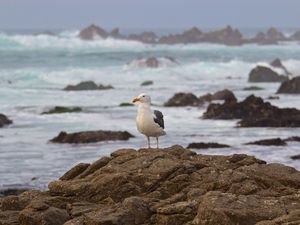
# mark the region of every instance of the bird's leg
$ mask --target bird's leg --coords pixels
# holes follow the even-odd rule
[[[150,143],[150,138],[151,137],[147,136],[148,146],[148,148],[151,148]]]
[[[160,138],[156,137],[157,143],[157,150],[159,147],[159,139]]]

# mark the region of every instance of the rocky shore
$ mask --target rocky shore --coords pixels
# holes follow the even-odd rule
[[[6,115],[0,113],[0,128],[4,126],[8,125],[12,123],[12,119],[11,121]]]
[[[143,32],[138,34],[133,34],[125,35],[121,34],[119,28],[115,28],[111,31],[106,31],[105,29],[93,24],[81,30],[79,34],[79,38],[90,41],[93,40],[111,38],[130,40],[138,41],[143,43],[152,44],[178,44],[201,43],[211,43],[222,44],[232,46],[237,46],[245,44],[251,44],[255,43],[260,45],[264,45],[277,44],[283,41],[299,41],[299,31],[296,32],[289,37],[287,37],[282,33],[273,27],[269,28],[265,33],[261,32],[257,33],[254,37],[248,38],[244,37],[242,33],[237,29],[235,29],[230,26],[221,29],[213,30],[206,32],[201,31],[198,27],[193,27],[181,33],[175,34],[171,34],[159,37],[158,35],[151,31],[147,32]]]
[[[36,190],[27,191],[17,196],[8,196],[0,199],[0,225],[13,225],[106,225],[110,224],[137,225],[232,225],[240,224],[247,225],[262,225],[299,224],[300,218],[300,172],[290,167],[279,164],[267,164],[263,161],[250,156],[239,154],[228,156],[217,156],[199,155],[178,145],[163,149],[121,149],[113,153],[108,157],[104,157],[91,164],[80,163],[71,169],[58,180],[49,183],[49,190],[44,192]]]

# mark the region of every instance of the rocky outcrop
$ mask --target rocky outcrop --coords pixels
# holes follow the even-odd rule
[[[270,64],[271,66],[277,68],[282,69],[285,75],[287,75],[287,76],[292,74],[292,73],[288,71],[286,67],[284,66],[279,58],[274,59],[271,63],[270,61]]]
[[[202,149],[217,148],[226,148],[230,147],[229,145],[216,143],[211,142],[207,143],[199,142],[201,143],[191,143],[186,147],[189,149]]]
[[[163,56],[165,57],[156,57],[142,58],[134,60],[128,64],[129,67],[144,68],[155,68],[173,66],[179,63],[172,57],[168,56]]]
[[[145,43],[150,43],[148,44],[156,43],[158,37],[157,36],[154,32],[144,32],[140,34],[130,34],[128,37],[129,40],[133,40],[138,41]]]
[[[64,88],[64,90],[69,91],[77,91],[94,90],[103,90],[112,89],[114,88],[110,85],[101,85],[103,84],[97,85],[95,82],[91,81],[83,81],[76,85],[69,85]]]
[[[269,102],[265,102],[262,98],[251,95],[241,102],[225,102],[222,104],[217,104],[213,103],[208,106],[207,111],[203,115],[203,119],[242,119],[238,124],[242,127],[300,127],[300,111],[294,108],[279,108],[270,104]]]
[[[80,39],[85,40],[95,40],[101,38],[107,38],[109,35],[109,33],[102,28],[93,24],[89,26],[80,31],[79,36]]]
[[[109,36],[114,38],[117,39],[124,39],[125,38],[120,32],[119,28],[116,28],[112,29],[112,30],[109,34]]]
[[[7,125],[12,124],[12,120],[8,119],[9,118],[5,115],[0,113],[0,127],[6,126]]]
[[[82,110],[82,108],[78,107],[69,107],[58,106],[54,107],[54,108],[42,113],[43,114],[51,114],[68,113],[81,112]]]
[[[283,75],[280,75],[269,67],[261,66],[256,66],[255,68],[250,71],[248,81],[251,82],[282,82],[288,80],[288,77]]]
[[[105,141],[109,141],[114,140],[112,141],[119,140],[127,140],[130,138],[134,137],[133,135],[126,131],[107,131],[101,130],[99,131],[90,131],[73,133],[69,133],[69,134],[63,131],[59,133],[59,135],[51,140],[50,141],[50,142],[57,143],[76,143],[74,144],[83,143],[89,143]]]
[[[298,31],[296,31],[290,38],[291,40],[300,41],[300,30]]]
[[[258,32],[255,37],[247,41],[250,43],[256,43],[262,45],[273,45],[278,44],[279,41],[284,41],[289,40],[282,34],[284,33],[279,32],[276,28],[272,27],[265,32],[267,33],[262,32]]]
[[[300,94],[300,76],[296,76],[298,77],[295,77],[290,80],[289,80],[282,82],[277,92],[279,94]]]
[[[200,101],[198,98],[198,97],[191,93],[185,93],[179,92],[181,93],[177,93],[164,104],[164,106],[174,107],[185,106],[201,106],[203,103],[203,101]]]
[[[291,156],[291,159],[296,160],[300,160],[300,154],[298,155]]]
[[[182,43],[186,44],[191,43],[198,43],[202,41],[203,35],[202,31],[200,30],[196,27],[192,27],[191,29],[185,31],[181,34],[171,34],[167,36],[164,36],[159,39],[159,43],[164,44],[177,44]]]
[[[165,149],[141,149],[137,151],[133,149],[121,149],[112,153],[110,157],[104,157],[91,164],[79,164],[67,172],[62,179],[50,183],[48,192],[32,191],[26,192],[18,196],[11,196],[1,199],[0,223],[7,224],[38,225],[42,224],[53,225],[96,225],[113,224],[132,225],[136,224],[153,225],[169,224],[176,225],[234,225],[238,224],[249,225],[256,225],[271,221],[287,220],[292,224],[297,224],[300,214],[300,172],[292,168],[279,164],[267,164],[263,161],[250,156],[239,154],[228,156],[213,156],[199,155],[180,146],[173,146]],[[7,223],[12,220],[16,223]]]
[[[204,95],[199,97],[199,100],[203,102],[204,101],[209,102],[217,100],[231,101],[236,102],[237,100],[235,96],[232,91],[231,91],[227,89],[223,89],[225,90],[218,91],[213,94],[207,93],[209,94]]]
[[[286,146],[287,144],[285,140],[279,138],[275,138],[273,139],[268,139],[262,140],[246,143],[246,145],[255,145],[272,146]]]

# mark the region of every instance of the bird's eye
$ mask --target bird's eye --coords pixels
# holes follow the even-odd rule
[[[145,95],[141,96],[144,97],[145,97]]]

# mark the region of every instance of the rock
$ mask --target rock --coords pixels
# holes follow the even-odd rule
[[[282,34],[284,33],[279,32],[276,28],[272,27],[268,29],[266,33],[260,32],[257,33],[255,37],[249,40],[250,43],[257,43],[261,45],[274,45],[278,44],[279,41],[285,41],[288,39]]]
[[[225,89],[220,91],[219,91],[213,94],[207,93],[209,94],[204,95],[199,97],[200,102],[206,101],[208,102],[216,100],[222,100],[231,102],[236,102],[237,100],[235,96],[232,91],[228,90],[229,89]]]
[[[283,75],[280,75],[271,69],[267,67],[263,66],[256,66],[255,68],[250,71],[248,81],[251,82],[282,82],[288,80],[288,77]]]
[[[82,108],[78,107],[68,107],[56,106],[55,108],[51,109],[48,111],[41,113],[44,114],[49,114],[64,113],[68,113],[81,112],[82,110]]]
[[[291,74],[287,69],[282,63],[280,59],[277,58],[275,59],[271,62],[270,61],[270,65],[276,68],[279,68],[283,70],[286,76],[287,75],[291,75]]]
[[[182,43],[186,44],[191,43],[197,43],[202,41],[203,35],[202,31],[200,30],[196,27],[192,27],[191,29],[185,31],[181,34],[177,34],[173,35],[171,34],[167,36],[164,36],[159,39],[159,43],[166,44],[175,44]]]
[[[77,165],[68,171],[61,177],[60,176],[60,180],[70,180],[76,177],[84,172],[90,165],[91,164],[85,163],[81,163]]]
[[[287,145],[286,141],[279,138],[275,138],[273,139],[269,139],[261,140],[253,142],[246,143],[246,145],[256,145],[271,146],[285,146]]]
[[[124,103],[120,103],[119,106],[122,107],[128,107],[133,106],[135,105],[131,103],[123,102]]]
[[[126,131],[108,131],[100,130],[98,131],[90,131],[73,133],[69,133],[69,134],[63,131],[56,137],[51,140],[50,141],[54,143],[76,143],[74,144],[83,143],[89,143],[105,141],[116,140],[127,140],[132,137],[135,137]]]
[[[109,34],[104,29],[93,24],[89,26],[80,31],[79,36],[80,39],[85,40],[95,40],[101,38],[107,38]]]
[[[300,76],[296,76],[298,77],[295,77],[290,80],[289,80],[282,82],[277,92],[279,94],[300,94]]]
[[[279,32],[276,28],[272,27],[268,29],[266,33],[266,39],[270,40],[273,41],[271,40],[278,41],[282,41],[286,40],[286,38],[283,33]]]
[[[300,127],[300,111],[294,108],[279,108],[270,104],[269,102],[264,102],[262,98],[251,95],[241,102],[225,102],[222,104],[218,104],[212,103],[208,106],[207,110],[203,115],[203,119],[242,119],[238,124],[242,127]]]
[[[198,99],[194,94],[190,93],[177,93],[165,103],[164,106],[173,106],[177,107],[182,106],[200,106],[204,103]]]
[[[149,80],[145,80],[147,81],[142,82],[140,86],[146,86],[153,85],[153,81]]]
[[[142,58],[131,61],[133,62],[128,63],[128,66],[132,67],[141,68],[153,68],[164,67],[173,66],[176,64],[178,64],[176,60],[172,57],[166,56],[162,57],[156,57]]]
[[[49,183],[49,190],[44,192],[36,191],[29,191],[18,196],[1,198],[0,224],[11,224],[34,225],[44,224],[55,225],[70,225],[121,224],[126,225],[141,224],[145,225],[156,224],[189,225],[234,225],[238,224],[249,225],[270,225],[264,223],[275,221],[297,221],[300,209],[300,172],[293,168],[278,164],[268,164],[256,158],[242,154],[237,154],[229,156],[219,156],[199,155],[178,145],[163,149],[121,149],[116,152],[112,153],[112,157],[105,157],[88,166],[81,174],[67,180],[59,180]],[[76,168],[69,171],[77,171]],[[85,176],[80,176],[85,172]]]
[[[300,154],[298,155],[291,156],[291,159],[296,160],[300,160]]]
[[[266,99],[271,100],[277,100],[281,98],[278,96],[270,96]]]
[[[297,31],[289,38],[292,40],[300,41],[298,40],[300,40],[300,30],[298,31]]]
[[[5,115],[0,113],[0,127],[6,126],[7,125],[12,124],[12,120],[8,119],[6,115],[5,117]]]
[[[255,91],[264,90],[264,88],[256,86],[249,86],[251,87],[247,87],[243,88],[243,90],[248,91]]]
[[[285,140],[285,141],[290,142],[300,142],[300,137],[298,136],[293,136],[291,137],[290,137],[286,139]]]
[[[140,34],[130,34],[128,37],[129,40],[134,40],[139,41],[145,43],[156,43],[157,38],[158,38],[156,34],[153,32],[144,32]]]
[[[102,85],[103,84],[98,85],[92,81],[85,81],[80,83],[76,85],[68,85],[68,86],[64,88],[64,90],[69,91],[77,91],[94,90],[103,90],[112,89],[114,88],[110,85],[106,85],[108,86]]]
[[[159,63],[158,59],[154,58],[156,57],[151,57],[147,59],[146,59],[145,63],[147,67],[151,68],[155,68],[159,67]]]
[[[112,30],[109,35],[109,36],[114,38],[117,39],[123,39],[124,38],[120,33],[119,28],[116,28],[112,29]]]
[[[30,188],[31,187],[23,186],[11,186],[7,187],[0,189],[0,197],[3,196],[15,195],[19,195],[24,192],[29,190]]]
[[[205,143],[201,142],[199,143],[192,143],[187,146],[188,149],[201,149],[216,148],[226,148],[230,147],[229,145],[216,143]]]

